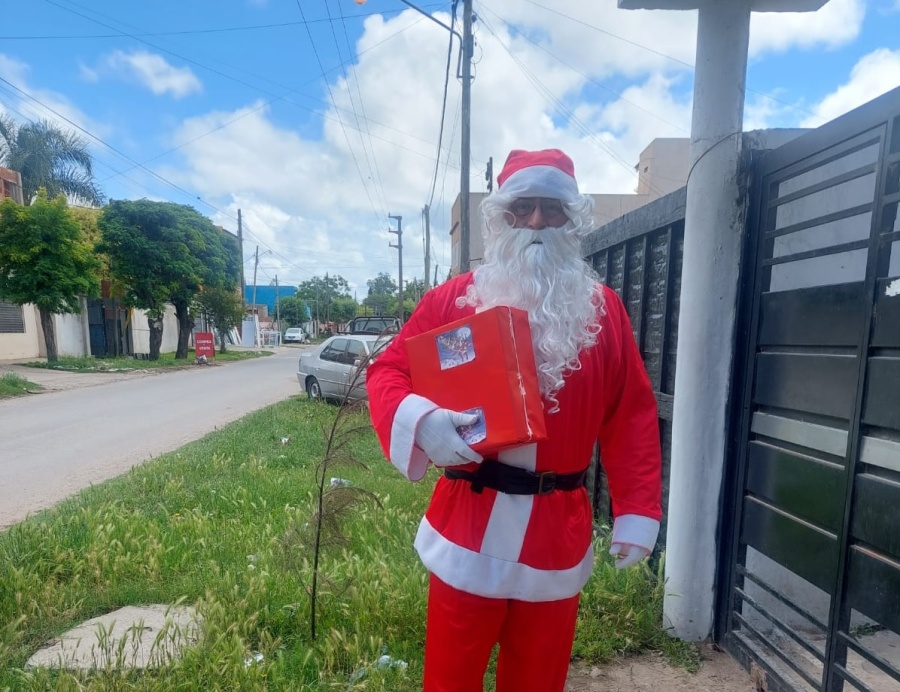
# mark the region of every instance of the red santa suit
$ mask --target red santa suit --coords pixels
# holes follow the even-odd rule
[[[615,518],[613,541],[653,549],[660,519],[660,445],[655,399],[624,308],[616,293],[606,286],[597,343],[580,354],[580,368],[566,374],[564,386],[556,393],[559,411],[546,414],[547,440],[498,453],[498,461],[534,472],[573,473],[588,468],[594,443],[599,440]],[[469,483],[440,478],[419,529],[414,543],[423,564],[446,584],[478,596],[550,602],[579,594],[592,571],[592,509],[586,489],[537,495],[508,495],[489,488],[474,493]],[[429,291],[389,348],[368,368],[367,383],[372,421],[386,456],[410,481],[422,480],[428,468],[428,458],[414,443],[416,423],[437,405],[412,393],[405,339],[475,313],[471,306],[457,307],[457,300],[472,281],[472,274],[463,274]],[[474,471],[476,463],[457,468]]]
[[[470,462],[439,478],[415,539],[416,550],[431,574],[425,656],[425,692],[474,692],[482,690],[482,679],[494,644],[499,642],[497,692],[559,692],[564,688],[577,614],[578,595],[592,571],[592,507],[584,486],[532,495],[477,488],[458,474],[480,468]],[[654,548],[660,520],[661,454],[655,398],[638,351],[626,311],[615,292],[596,285],[601,299],[589,294],[592,282],[587,272],[571,294],[561,293],[548,302],[546,293],[536,296],[542,304],[569,306],[582,336],[599,325],[596,340],[584,337],[575,368],[567,361],[540,361],[550,382],[542,381],[547,440],[497,453],[499,463],[534,473],[578,474],[588,468],[594,443],[599,441],[615,517],[612,541],[626,547],[620,565],[631,564]],[[579,195],[571,159],[558,149],[533,152],[514,150],[498,178],[499,191],[481,203],[485,218],[485,265],[474,274],[464,274],[428,292],[398,336],[366,372],[372,421],[386,456],[410,481],[422,480],[430,463],[418,440],[443,464],[475,459],[454,448],[458,441],[449,420],[435,448],[431,421],[450,414],[412,391],[405,339],[471,315],[486,295],[495,304],[515,305],[518,275],[501,275],[528,257],[566,257],[565,246],[578,263],[578,247],[570,242],[589,221],[589,201]],[[488,237],[497,227],[503,238],[524,243],[505,267],[491,261],[507,257]],[[567,218],[573,223],[558,227],[562,236],[546,231],[550,217],[563,222]],[[553,344],[555,335],[546,332],[536,337],[542,345]],[[490,276],[513,282],[492,289]],[[494,198],[499,220],[484,207]],[[532,312],[533,326],[546,327]],[[563,215],[562,203],[572,206]]]

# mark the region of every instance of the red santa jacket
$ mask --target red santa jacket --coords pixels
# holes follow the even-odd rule
[[[615,518],[613,540],[653,549],[661,515],[661,459],[656,402],[623,305],[615,292],[603,286],[604,301],[597,344],[579,354],[581,368],[565,375],[565,384],[557,393],[559,411],[545,414],[548,440],[499,453],[500,462],[538,472],[572,473],[588,467],[594,443],[599,440]],[[458,589],[483,596],[534,601],[558,600],[577,594],[592,572],[592,511],[587,490],[557,491],[544,495],[509,495],[487,488],[476,494],[467,482],[439,478],[414,544],[425,566],[445,582]],[[474,313],[471,307],[458,308],[455,301],[472,281],[472,274],[463,274],[428,292],[394,341],[366,372],[372,422],[387,458],[411,481],[422,480],[429,466],[428,458],[414,443],[415,428],[420,419],[437,405],[412,393],[405,339]]]

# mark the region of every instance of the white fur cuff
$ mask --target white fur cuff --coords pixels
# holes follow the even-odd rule
[[[407,478],[412,481],[419,481],[424,477],[428,467],[428,458],[422,450],[415,446],[415,431],[419,421],[427,414],[439,407],[429,399],[413,394],[408,394],[401,402],[395,414],[392,426],[390,448],[390,462]]]

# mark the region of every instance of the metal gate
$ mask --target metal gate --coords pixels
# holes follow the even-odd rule
[[[768,154],[756,169],[748,248],[750,275],[745,283],[736,370],[736,410],[729,482],[734,503],[726,533],[717,637],[731,653],[756,670],[768,690],[900,690],[900,280],[900,90],[896,90]]]

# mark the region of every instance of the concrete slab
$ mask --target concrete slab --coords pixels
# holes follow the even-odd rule
[[[197,641],[200,634],[199,617],[192,607],[153,604],[142,606],[127,606],[87,621],[68,631],[34,654],[26,663],[26,668],[47,667],[85,670],[98,669],[137,669],[161,667],[181,657],[182,650]]]

